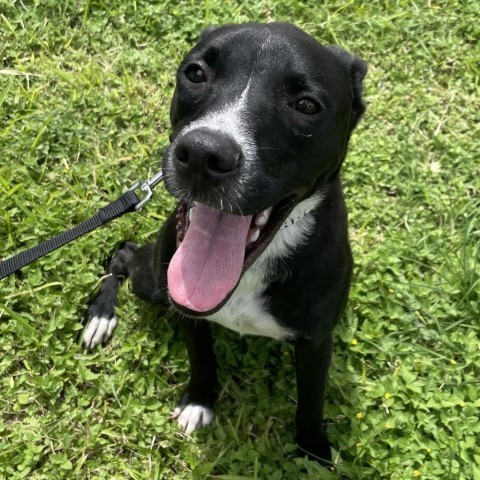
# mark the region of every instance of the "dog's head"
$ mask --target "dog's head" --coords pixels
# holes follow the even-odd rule
[[[194,230],[211,229],[217,223],[230,244],[236,236],[246,254],[233,260],[222,257],[228,269],[236,270],[231,279],[221,276],[221,292],[205,304],[172,295],[174,300],[194,312],[212,312],[220,306],[237,283],[243,270],[259,255],[279,226],[295,205],[336,179],[345,155],[350,134],[364,111],[361,93],[366,67],[364,62],[336,47],[324,47],[292,24],[271,24],[230,25],[207,30],[182,63],[177,73],[177,84],[171,106],[172,142],[164,157],[163,167],[166,189],[182,202],[179,211],[179,243],[189,227],[189,214],[197,217]],[[184,247],[191,257],[181,263],[194,270],[195,257],[205,259],[198,244],[190,249],[190,237]],[[187,281],[177,270],[174,284],[180,276],[182,285]]]

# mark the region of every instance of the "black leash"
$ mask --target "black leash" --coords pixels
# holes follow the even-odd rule
[[[98,211],[94,216],[71,229],[43,242],[36,246],[20,253],[4,261],[0,262],[0,280],[3,279],[27,265],[99,227],[108,223],[124,214],[139,210],[150,200],[153,194],[153,188],[162,181],[163,177],[162,171],[155,175],[155,176],[148,180],[139,182],[113,202]],[[136,190],[141,190],[144,195],[141,200],[137,195]]]

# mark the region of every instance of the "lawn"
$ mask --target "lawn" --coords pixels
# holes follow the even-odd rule
[[[89,354],[80,347],[79,334],[87,300],[98,285],[105,259],[122,239],[149,242],[175,202],[160,185],[148,207],[69,245],[0,282],[0,478],[10,479],[286,479],[375,479],[480,480],[480,147],[480,50],[480,3],[473,0],[339,2],[207,0],[203,2],[122,0],[0,1],[0,258],[5,258],[86,219],[137,181],[158,172],[163,149],[168,145],[168,111],[176,67],[205,25],[249,21],[292,21],[326,44],[336,43],[365,59],[370,66],[365,85],[367,113],[353,136],[343,175],[356,268],[348,309],[336,332],[335,354],[327,395],[326,415],[337,468],[334,474],[294,454],[295,382],[291,346],[255,337],[244,337],[216,328],[222,388],[214,425],[185,439],[169,416],[187,380],[188,366],[183,344],[169,312],[137,303],[125,284],[118,313],[120,323],[112,343]]]

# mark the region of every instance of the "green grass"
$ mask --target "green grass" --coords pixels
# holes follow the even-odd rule
[[[339,2],[206,0],[199,2],[0,0],[0,257],[4,258],[87,218],[135,182],[158,171],[162,150],[168,143],[168,108],[176,67],[204,26],[226,22],[281,20],[293,21],[324,43],[338,43],[370,63],[366,86],[367,113],[353,137],[344,175],[356,269],[348,310],[338,329],[326,410],[338,473],[352,479],[480,480],[480,323],[480,179],[479,74],[480,3],[471,0]],[[7,479],[188,479],[301,479],[336,478],[311,461],[295,457],[294,436],[295,385],[291,347],[260,338],[242,338],[219,328],[216,342],[222,387],[216,422],[192,437],[184,440],[169,415],[187,379],[187,359],[175,325],[166,312],[137,303],[126,287],[121,293],[120,325],[109,347],[86,354],[78,344],[84,307],[102,272],[102,262],[121,239],[130,238],[142,243],[150,240],[174,203],[160,186],[150,206],[49,256],[0,283],[0,477]]]

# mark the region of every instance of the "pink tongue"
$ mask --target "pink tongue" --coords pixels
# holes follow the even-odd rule
[[[196,312],[207,312],[213,309],[222,302],[238,283],[242,271],[247,237],[252,218],[226,214],[201,204],[196,204],[192,219],[183,241],[170,262],[167,274],[169,294],[176,303]]]

